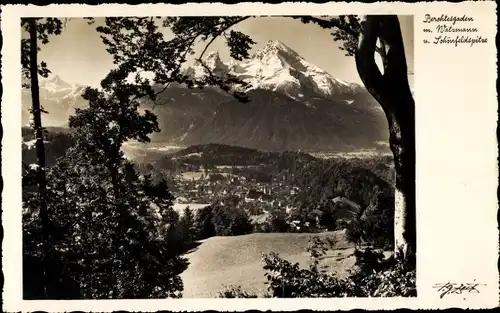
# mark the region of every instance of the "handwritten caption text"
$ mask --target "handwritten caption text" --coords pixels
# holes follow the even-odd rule
[[[481,44],[489,42],[487,38],[478,34],[480,31],[474,24],[475,21],[473,17],[465,15],[457,16],[443,14],[436,16],[425,14],[423,22],[426,26],[423,30],[427,38],[423,39],[424,44],[430,44],[451,45],[455,47],[462,46],[467,46],[472,47],[477,44]]]

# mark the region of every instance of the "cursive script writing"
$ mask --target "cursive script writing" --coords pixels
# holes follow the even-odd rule
[[[425,14],[424,21],[422,22],[427,23],[432,23],[437,22],[439,23],[444,22],[448,22],[453,24],[451,25],[455,25],[455,23],[460,22],[473,22],[474,18],[465,15],[461,16],[449,16],[445,14],[441,14],[440,16],[432,16],[429,14]]]
[[[483,286],[486,284],[472,283],[459,283],[461,284],[448,282],[447,283],[441,284],[436,284],[435,283],[434,288],[438,288],[436,292],[440,292],[440,298],[442,298],[447,295],[450,294],[477,293],[481,293],[480,292],[478,288],[479,286]]]
[[[455,33],[456,32],[478,32],[478,29],[474,27],[455,27],[452,25],[441,24],[436,26],[436,31],[439,33],[447,33],[451,32]]]
[[[444,45],[452,47],[466,46],[471,47],[481,44],[488,43],[488,39],[484,34],[480,35],[481,30],[474,25],[475,19],[472,17],[465,14],[461,15],[454,15],[440,14],[434,16],[430,14],[425,14],[424,16],[423,23],[426,24],[422,31],[432,37],[423,39],[424,44]]]
[[[433,43],[436,44],[452,44],[456,47],[461,44],[466,44],[472,46],[478,43],[487,43],[487,38],[485,38],[481,36],[472,37],[468,36],[461,36],[457,35],[456,37],[452,37],[440,35],[435,37]]]

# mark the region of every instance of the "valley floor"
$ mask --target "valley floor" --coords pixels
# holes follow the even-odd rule
[[[242,290],[261,295],[265,293],[267,288],[265,274],[261,257],[262,253],[267,254],[271,252],[275,252],[292,263],[299,262],[301,266],[305,267],[309,266],[309,255],[306,250],[312,236],[336,238],[335,250],[329,250],[320,263],[326,266],[330,272],[335,272],[342,276],[346,274],[347,270],[353,267],[355,260],[353,254],[354,246],[346,241],[344,231],[319,233],[256,233],[247,235],[226,237],[214,237],[201,241],[201,245],[186,255],[190,263],[188,269],[181,274],[184,284],[184,298],[213,298],[227,286],[241,286]]]

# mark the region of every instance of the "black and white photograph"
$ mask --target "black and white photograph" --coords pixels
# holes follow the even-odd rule
[[[415,126],[413,90],[413,15],[346,15],[342,16],[251,16],[31,18],[21,19],[22,109],[23,299],[28,300],[55,299],[256,298],[416,297],[415,154]]]
[[[8,312],[207,311],[280,311],[307,310],[492,308],[498,306],[498,141],[494,133],[498,126],[495,5],[492,1],[452,3],[299,3],[289,4],[236,3],[137,4],[1,5],[1,174],[3,307]]]
[[[22,79],[23,299],[269,298],[416,297],[415,154],[415,126],[413,90],[413,15],[346,15],[342,16],[254,16],[23,18],[21,42]]]

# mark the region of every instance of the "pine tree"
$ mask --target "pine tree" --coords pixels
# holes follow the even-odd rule
[[[197,210],[195,215],[194,222],[194,226],[196,234],[196,239],[199,240],[205,239],[216,235],[215,228],[213,221],[213,210],[211,206],[207,206],[207,207]]]
[[[183,212],[182,216],[180,220],[180,224],[182,229],[183,237],[183,241],[187,243],[188,243],[194,240],[195,238],[194,220],[194,216],[193,212],[190,208],[189,206],[186,206],[183,211]]]

